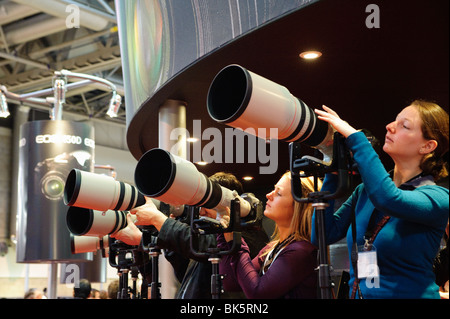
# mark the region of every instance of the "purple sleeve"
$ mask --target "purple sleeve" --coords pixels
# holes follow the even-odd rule
[[[242,291],[242,289],[237,279],[234,267],[232,266],[232,262],[236,255],[246,255],[249,260],[250,260],[249,250],[248,246],[243,237],[241,247],[238,252],[234,255],[230,255],[222,256],[219,266],[219,273],[226,275],[223,281],[223,287],[225,291],[231,292]],[[219,249],[223,251],[231,249],[232,242],[226,242],[223,234],[219,234],[217,238],[217,244]],[[258,260],[260,253],[250,263],[254,263],[254,268],[259,272],[259,265]]]
[[[314,247],[309,243],[300,241],[292,243],[282,250],[270,268],[266,271],[264,275],[260,276],[259,272],[261,263],[260,262],[259,255],[251,260],[247,248],[243,246],[237,254],[225,256],[220,263],[222,273],[227,274],[223,287],[227,290],[229,282],[225,287],[225,281],[232,280],[238,283],[247,297],[251,299],[280,298],[288,294],[288,292],[300,284],[308,276],[313,272],[316,265],[315,253],[313,255]]]

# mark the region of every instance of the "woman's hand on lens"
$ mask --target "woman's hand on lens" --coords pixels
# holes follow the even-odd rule
[[[317,114],[319,119],[328,122],[334,129],[340,133],[346,138],[350,135],[356,132],[357,130],[351,126],[345,121],[341,119],[335,111],[328,107],[324,105],[323,106],[323,110],[315,109],[315,113]]]

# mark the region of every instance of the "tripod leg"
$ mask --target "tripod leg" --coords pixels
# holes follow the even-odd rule
[[[328,204],[322,203],[314,203],[313,206],[318,208],[316,211],[316,219],[318,232],[317,233],[319,245],[319,284],[321,295],[321,299],[332,299],[330,268],[328,262],[328,258],[326,240],[325,234],[324,217],[325,212],[324,208]]]
[[[159,278],[159,261],[160,249],[158,248],[153,248],[150,253],[152,262],[152,272],[151,293],[151,299],[161,299],[160,290],[160,283],[158,282]]]
[[[129,299],[128,290],[128,269],[123,270],[122,268],[122,283],[121,287],[122,289],[120,290],[121,298],[119,299]]]
[[[212,257],[208,259],[211,263],[212,265],[211,286],[211,291],[212,299],[220,299],[220,295],[222,291],[222,285],[221,281],[223,276],[219,274],[219,266],[220,258],[216,257]]]

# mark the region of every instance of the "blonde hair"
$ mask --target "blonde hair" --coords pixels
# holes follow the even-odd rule
[[[436,181],[449,175],[448,174],[446,155],[448,158],[449,142],[449,116],[447,112],[438,105],[434,103],[421,100],[415,100],[410,104],[417,108],[422,122],[422,133],[424,138],[428,140],[434,140],[438,143],[436,149],[432,152],[425,155],[421,162],[420,167],[426,175],[432,175]]]
[[[307,202],[300,202],[293,200],[293,215],[290,226],[291,232],[295,241],[311,241],[312,218],[314,210],[311,203]],[[315,188],[314,177],[302,177],[301,179],[302,195],[303,199],[307,197],[309,193],[316,191]],[[277,226],[275,226],[275,229],[272,235],[272,241],[268,244],[272,247],[279,243],[279,231]],[[321,190],[322,183],[319,178],[317,181],[317,190]],[[291,178],[290,172],[286,172],[283,176],[287,176]],[[270,250],[269,248],[262,256],[268,253]]]

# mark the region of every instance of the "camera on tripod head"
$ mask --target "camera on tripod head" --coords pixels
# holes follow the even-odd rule
[[[290,142],[289,147],[290,165],[292,192],[293,196],[296,201],[313,201],[319,195],[323,200],[339,198],[343,196],[350,190],[351,184],[350,180],[355,168],[349,151],[345,144],[345,139],[340,133],[335,132],[333,140],[333,156],[330,165],[327,165],[313,157],[306,155],[302,157],[301,150],[301,145],[297,142]],[[310,194],[310,198],[302,198],[300,177],[313,176],[317,177],[322,177],[327,173],[337,173],[339,183],[335,192],[331,194],[325,193],[320,193],[319,190]]]

